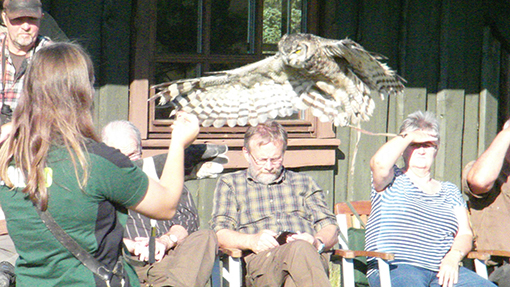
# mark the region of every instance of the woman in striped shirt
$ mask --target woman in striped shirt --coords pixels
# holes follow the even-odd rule
[[[383,145],[372,158],[370,164],[373,178],[371,195],[372,209],[366,232],[366,250],[395,253],[395,260],[391,262],[390,273],[393,287],[426,286],[496,286],[464,267],[459,267],[459,263],[472,247],[473,234],[469,223],[466,204],[458,188],[450,182],[442,182],[431,178],[431,170],[439,145],[439,124],[431,113],[418,111],[409,115],[404,121],[400,129],[400,134]],[[369,258],[368,277],[371,286],[379,286],[379,275],[375,258]],[[395,165],[400,156],[404,157],[404,167],[400,168]]]

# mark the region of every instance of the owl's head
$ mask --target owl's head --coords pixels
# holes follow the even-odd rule
[[[280,53],[285,64],[295,68],[305,68],[308,61],[314,54],[316,50],[316,44],[313,38],[312,39],[313,35],[309,34],[297,33],[299,34],[287,34],[282,37],[278,44],[279,53]]]

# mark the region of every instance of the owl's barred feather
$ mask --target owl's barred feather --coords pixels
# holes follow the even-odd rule
[[[403,79],[380,60],[385,60],[384,56],[364,50],[362,46],[349,39],[340,40],[326,39],[310,34],[300,34],[284,35],[278,44],[279,51],[274,55],[263,60],[230,70],[214,72],[208,76],[192,79],[179,80],[153,86],[159,92],[150,99],[160,98],[159,105],[169,104],[175,110],[183,110],[197,115],[202,125],[220,127],[225,125],[234,126],[256,125],[270,119],[289,116],[298,111],[310,108],[313,115],[321,121],[331,121],[337,126],[343,126],[369,120],[376,105],[370,95],[374,90],[383,98],[399,94],[404,90]]]

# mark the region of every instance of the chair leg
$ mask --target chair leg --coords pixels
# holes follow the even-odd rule
[[[377,258],[378,262],[379,272],[380,277],[381,287],[391,287],[391,283],[390,272],[389,263],[386,261],[380,258]]]
[[[220,260],[220,256],[216,256],[211,276],[211,286],[214,287],[221,287],[221,281]]]
[[[227,263],[224,256],[223,260],[222,275],[222,276],[224,280],[228,282],[230,287],[241,287],[243,283],[242,268],[242,263],[241,258],[235,258],[230,256],[225,257],[229,259]]]
[[[354,277],[354,264],[353,259],[343,258],[342,257],[342,262],[343,286],[346,287],[353,287],[355,286]]]
[[[488,279],[488,274],[486,264],[482,261],[478,259],[475,259],[474,261],[475,265],[475,269],[477,274],[486,279]]]

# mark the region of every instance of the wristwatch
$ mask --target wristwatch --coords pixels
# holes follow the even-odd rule
[[[169,235],[167,234],[164,235],[159,238],[163,241],[166,247],[165,249],[167,250],[171,248],[174,248],[177,244],[178,239],[176,235],[172,234]]]
[[[320,254],[324,252],[325,246],[325,245],[321,239],[317,238],[316,239],[319,243],[319,245],[317,249],[317,252]]]
[[[177,243],[178,239],[176,235],[172,234],[170,234],[169,237],[170,241],[174,243],[175,244]]]

